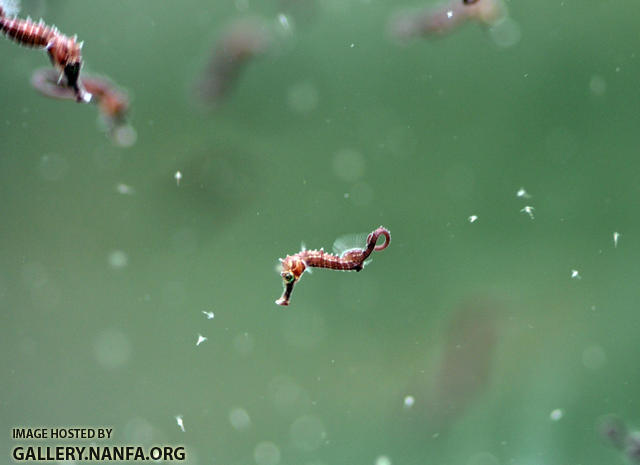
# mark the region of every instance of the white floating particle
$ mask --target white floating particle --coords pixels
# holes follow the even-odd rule
[[[202,313],[210,320],[215,318],[214,312],[212,312],[202,311]]]
[[[409,395],[407,395],[404,399],[404,404],[405,408],[409,408],[413,406],[415,402],[415,398],[413,396]]]
[[[558,421],[563,418],[564,413],[562,409],[554,409],[554,410],[550,412],[550,419],[553,421]]]
[[[354,48],[355,46],[354,42],[353,44],[352,42],[350,45],[350,48]]]
[[[448,10],[446,13],[448,19],[449,17],[449,19],[453,17],[453,10]]]
[[[526,213],[532,220],[534,219],[534,215],[533,213],[535,209],[534,207],[530,206],[525,206],[524,208],[519,211],[522,213]]]
[[[174,175],[174,177],[176,181],[177,187],[178,185],[179,187],[180,181],[182,178],[182,173],[180,171],[176,171]]]
[[[391,465],[392,462],[391,461],[389,457],[384,455],[380,455],[382,456],[377,457],[375,464],[376,465]]]
[[[183,423],[183,418],[180,414],[175,417],[176,421],[177,425],[178,425],[182,432],[185,432],[184,421]]]
[[[135,191],[131,186],[121,183],[116,186],[116,192],[123,195],[132,195],[136,192]]]
[[[519,198],[523,198],[527,199],[531,198],[531,195],[527,193],[527,191],[523,188],[525,187],[521,187],[517,192],[517,197]]]
[[[621,235],[617,232],[614,232],[613,234],[614,248],[617,248],[618,243],[620,236]]]
[[[471,223],[474,223],[478,218],[478,216],[474,215],[472,215],[468,217],[468,221]]]
[[[203,336],[200,334],[198,334],[198,338],[196,344],[196,346],[200,346],[199,345],[207,340],[208,340],[208,338]]]
[[[282,13],[280,13],[277,17],[277,21],[280,28],[280,32],[283,34],[288,35],[292,34],[293,30],[293,26],[288,16]]]
[[[581,278],[581,277],[578,270],[572,269],[571,272],[571,279],[575,279],[580,280]]]

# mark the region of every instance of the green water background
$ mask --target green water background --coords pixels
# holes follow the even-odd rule
[[[399,46],[385,36],[386,21],[399,4],[376,1],[323,1],[287,35],[282,30],[271,52],[248,65],[229,99],[217,111],[207,111],[190,93],[222,28],[241,14],[232,2],[140,2],[23,2],[22,15],[40,16],[84,40],[85,71],[107,74],[131,93],[137,144],[127,149],[116,147],[97,129],[95,108],[45,99],[29,88],[30,72],[48,63],[44,54],[2,40],[0,144],[0,445],[9,455],[11,426],[112,426],[115,444],[186,444],[189,464],[375,464],[383,455],[395,464],[582,464],[625,463],[621,454],[599,439],[595,425],[602,414],[617,413],[631,424],[640,422],[638,272],[640,253],[639,71],[638,3],[632,0],[511,2],[507,5],[522,39],[505,48],[478,25],[467,25],[449,37]],[[327,249],[341,234],[370,231],[381,224],[391,229],[392,243],[362,274],[316,271],[297,286],[286,311],[272,303],[281,294],[281,280],[273,270],[278,258],[298,250],[300,242]],[[274,27],[282,6],[272,1],[250,3],[248,13],[263,16]],[[250,416],[250,426],[238,431],[228,417],[239,408]],[[281,457],[254,457],[266,441]],[[294,105],[296,90],[313,103],[302,112]],[[117,193],[119,183],[135,189],[131,196]],[[114,267],[109,258],[126,257],[126,266]],[[174,416],[183,415],[186,433],[179,430]],[[560,421],[549,418],[556,408],[563,412]],[[403,404],[406,395],[416,399],[412,408]],[[534,220],[520,209],[534,206]],[[196,348],[198,332],[209,338]],[[532,198],[516,197],[523,186]],[[200,312],[215,311],[212,321]],[[177,187],[174,172],[184,175]]]

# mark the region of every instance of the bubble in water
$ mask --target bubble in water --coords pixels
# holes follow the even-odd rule
[[[116,269],[120,269],[126,267],[128,263],[128,258],[127,254],[123,251],[119,250],[115,250],[110,253],[108,257],[108,262],[111,267]]]
[[[257,465],[277,465],[280,461],[280,451],[276,444],[268,441],[263,441],[256,445],[254,452],[254,458]]]
[[[46,154],[41,157],[38,167],[38,170],[43,179],[50,181],[57,181],[62,179],[68,170],[68,163],[61,155],[55,154]]]
[[[94,343],[94,352],[96,359],[101,366],[108,369],[114,369],[123,365],[129,361],[131,354],[131,345],[129,340],[123,332],[115,329],[107,329],[98,335]]]
[[[606,362],[606,355],[604,351],[600,346],[595,345],[586,348],[583,352],[582,359],[583,365],[587,368],[592,370],[596,370],[602,367]]]
[[[605,79],[601,76],[597,75],[592,76],[589,84],[589,88],[592,94],[596,96],[601,96],[605,94],[607,86]]]
[[[333,169],[336,176],[347,182],[355,182],[362,178],[364,174],[366,161],[363,155],[356,150],[348,149],[342,149],[336,153],[333,159]]]
[[[251,425],[251,421],[250,417],[248,413],[245,409],[241,408],[233,408],[229,413],[229,420],[233,428],[239,431],[247,429]]]
[[[322,421],[316,417],[311,415],[306,415],[300,417],[293,422],[290,429],[290,434],[293,445],[299,449],[309,452],[313,451],[319,448],[326,437],[326,432]]]
[[[391,461],[389,457],[384,455],[383,455],[376,457],[375,465],[391,465],[392,462]]]
[[[496,45],[503,48],[508,48],[517,44],[521,38],[521,29],[519,24],[511,18],[506,17],[490,28],[490,35]]]
[[[562,409],[555,409],[551,412],[550,413],[550,419],[553,421],[558,421],[563,418],[564,413]]]
[[[287,103],[290,109],[295,112],[301,114],[306,114],[316,109],[319,99],[317,90],[315,86],[308,82],[302,82],[292,86],[287,92]]]
[[[112,133],[112,139],[115,145],[119,147],[127,148],[133,146],[137,140],[137,132],[132,126],[128,125],[122,125],[115,128]]]

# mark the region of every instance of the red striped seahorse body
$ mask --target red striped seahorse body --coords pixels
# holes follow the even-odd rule
[[[346,251],[339,256],[324,252],[324,250],[304,250],[293,255],[287,255],[284,259],[280,259],[281,263],[281,275],[283,279],[284,289],[283,295],[275,303],[285,306],[289,304],[291,294],[294,286],[308,267],[314,267],[345,271],[362,271],[365,261],[373,251],[382,251],[390,244],[390,232],[385,228],[381,226],[368,235],[365,248],[355,248]],[[384,242],[377,246],[377,241],[380,235],[384,236]]]
[[[11,40],[26,47],[35,48],[45,48],[52,63],[66,77],[67,85],[75,91],[77,101],[89,102],[91,95],[82,86],[79,81],[79,75],[82,64],[82,58],[81,53],[82,43],[78,43],[76,37],[69,37],[61,33],[57,28],[47,25],[41,20],[37,23],[29,18],[23,19],[6,15],[5,11],[0,5],[0,31]]]

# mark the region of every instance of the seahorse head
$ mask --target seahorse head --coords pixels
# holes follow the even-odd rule
[[[281,297],[275,302],[279,305],[286,306],[289,304],[290,297],[295,283],[299,281],[306,268],[304,261],[297,255],[288,256],[284,259],[280,259],[281,265],[280,270],[281,268],[280,274],[283,280],[284,291]]]

